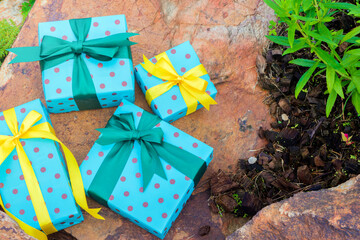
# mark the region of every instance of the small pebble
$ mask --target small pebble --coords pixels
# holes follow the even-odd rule
[[[249,164],[253,164],[257,162],[257,158],[255,157],[250,157],[248,160]]]
[[[284,113],[281,115],[282,120],[284,121],[288,121],[289,119],[288,115]]]

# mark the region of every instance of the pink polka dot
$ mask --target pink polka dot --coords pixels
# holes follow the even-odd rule
[[[57,29],[56,28],[52,26],[50,29],[51,32],[53,32]]]
[[[157,109],[158,109],[158,107],[155,103],[154,108]]]
[[[167,218],[167,213],[163,213],[162,216],[163,218]]]
[[[24,175],[20,175],[19,179],[22,180],[24,180]]]
[[[174,199],[178,199],[179,197],[179,195],[178,194],[174,194],[173,198],[174,196]]]
[[[147,217],[146,221],[147,219],[147,222],[151,222],[152,220],[152,218],[151,217]]]
[[[63,36],[62,37],[63,40],[67,40],[67,36],[65,35]]]
[[[88,59],[90,59],[90,56],[86,55],[85,57]]]
[[[168,109],[167,112],[169,115],[172,114],[172,110],[170,109]]]
[[[141,173],[136,173],[136,177],[139,178],[141,177]]]
[[[86,161],[89,160],[89,156],[86,156],[84,160]]]
[[[25,141],[21,141],[21,145],[24,146],[26,145]]]
[[[110,74],[110,77],[114,77],[115,75],[115,73],[114,72],[110,72],[109,76]]]
[[[172,166],[171,168],[171,165],[167,165],[166,168],[167,170],[171,170]]]
[[[71,225],[72,225],[75,223],[73,222],[68,223]]]
[[[123,182],[127,181],[126,180],[126,177],[124,176],[123,176],[119,179]]]
[[[50,193],[54,192],[53,191],[53,188],[50,187],[46,190]]]
[[[193,146],[195,149],[196,147],[197,149],[198,145],[197,143],[193,143],[192,147]]]
[[[179,137],[179,133],[177,132],[175,132],[174,135],[174,137]]]
[[[157,61],[156,57],[155,59],[154,57],[152,60],[153,63],[156,63]]]
[[[173,179],[171,179],[170,182],[170,184],[175,184],[175,180]]]
[[[144,202],[143,205],[143,207],[146,207],[144,208],[148,207],[148,203],[146,202]]]
[[[8,202],[5,206],[6,208],[10,208],[11,206],[10,202],[9,204]]]
[[[62,194],[62,199],[67,199],[67,194]]]
[[[91,78],[93,79],[93,74],[91,74]]]
[[[160,188],[160,184],[158,183],[157,183],[153,186],[157,189]]]
[[[19,193],[18,192],[18,190],[17,189],[13,189],[12,193],[15,194]]]
[[[55,208],[54,211],[56,214],[60,212],[60,209],[59,208]]]
[[[98,154],[99,157],[103,157],[104,155],[104,154],[101,150]]]
[[[124,105],[122,101],[119,105],[121,107]]]
[[[147,74],[148,77],[152,77],[152,74],[148,73]]]
[[[105,88],[105,84],[101,83],[103,84],[100,84],[100,88],[103,89]]]
[[[160,123],[159,123],[154,126],[159,127],[160,127]]]
[[[101,98],[101,100],[106,100],[108,98]]]
[[[149,88],[146,86],[144,86],[144,89],[147,90]]]
[[[62,91],[59,87],[57,90],[56,88],[56,93],[60,94]]]
[[[60,174],[58,173],[56,173],[55,176],[56,179],[59,179],[60,178]]]
[[[99,25],[99,23],[98,22],[94,22],[93,25],[94,27],[98,27]]]
[[[97,67],[98,66],[100,69],[101,67],[102,69],[103,65],[102,63],[98,63]]]
[[[3,188],[4,187],[4,183],[0,183],[0,188]]]
[[[185,175],[185,180],[188,181],[190,180],[190,178],[186,176]]]
[[[27,112],[26,111],[26,109],[25,108],[21,108],[20,112],[23,113]]]
[[[209,96],[211,93],[210,91],[206,91],[206,92]]]
[[[132,161],[133,163],[137,163],[137,158],[133,158]]]
[[[125,61],[121,60],[120,59],[119,63],[122,67],[125,63]]]
[[[132,211],[133,209],[133,207],[132,206],[128,206],[127,210],[128,208],[128,211]]]
[[[13,160],[18,160],[18,155],[14,155],[13,158]]]
[[[25,212],[22,208],[19,212],[20,215],[23,215]]]
[[[6,173],[9,174],[11,173],[11,169],[6,169]]]
[[[37,217],[35,215],[33,218],[33,221],[38,221]]]
[[[159,198],[158,201],[159,203],[163,203],[164,201],[164,199],[163,198]]]
[[[3,121],[5,120],[5,117],[4,116],[0,116],[0,120]]]
[[[67,100],[71,100],[69,101],[74,100],[74,98],[70,98]]]
[[[142,116],[142,113],[141,112],[137,112],[137,116],[140,117]]]
[[[47,84],[51,83],[50,82],[49,79],[45,79],[44,83]]]
[[[172,95],[172,100],[176,100],[177,98],[177,96],[176,95]]]
[[[45,171],[46,173],[46,168],[44,167],[43,167],[39,170],[44,173]]]
[[[53,154],[51,153],[49,153],[48,156],[49,159],[52,159],[53,158]]]
[[[114,196],[112,194],[109,198],[110,201],[114,200]]]
[[[30,201],[31,199],[29,194],[26,198],[27,201]]]
[[[75,216],[72,214],[68,216],[70,217],[68,218],[73,218]]]
[[[173,48],[171,51],[172,54],[175,54],[176,52],[175,48],[174,50]]]
[[[54,71],[56,73],[57,73],[61,70],[59,68],[55,68]]]
[[[110,34],[110,31],[106,31],[105,34],[107,36],[111,35]]]
[[[139,190],[139,192],[143,192],[143,187],[140,187]]]
[[[87,175],[91,175],[92,173],[92,171],[91,170],[87,170]]]
[[[117,25],[120,24],[120,20],[115,20],[115,24]]]
[[[69,82],[71,82],[72,78],[68,76],[67,78],[66,76],[66,81]]]
[[[188,60],[191,56],[190,54],[186,54],[185,56]]]
[[[35,147],[34,150],[35,153],[38,153],[39,152],[39,148],[37,147]]]
[[[127,191],[125,191],[124,194],[125,197],[128,197],[129,196],[129,192]]]
[[[186,68],[182,67],[181,70],[181,72],[185,72],[186,70]]]

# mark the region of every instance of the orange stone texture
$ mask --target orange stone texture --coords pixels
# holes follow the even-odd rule
[[[139,44],[132,47],[132,51],[134,66],[142,61],[143,54],[149,57],[160,53],[185,41],[190,41],[218,90],[217,101],[219,105],[211,106],[210,112],[203,109],[176,121],[173,125],[214,148],[214,158],[207,171],[182,212],[167,235],[165,239],[223,239],[244,224],[246,220],[228,215],[221,217],[217,214],[211,213],[207,203],[210,196],[208,181],[211,174],[219,169],[234,171],[238,159],[253,156],[255,150],[264,146],[265,142],[258,138],[256,131],[260,126],[268,127],[271,120],[268,108],[263,102],[267,93],[261,90],[257,85],[256,57],[266,48],[266,37],[269,20],[275,20],[273,12],[260,0],[200,0],[196,1],[186,0],[181,1],[169,0],[133,0],[123,1],[99,0],[95,1],[81,0],[37,0],[13,46],[17,47],[38,45],[37,27],[39,22],[62,20],[74,18],[95,17],[108,15],[125,14],[127,19],[129,31],[141,34],[131,39]],[[51,119],[58,137],[71,149],[80,164],[99,135],[95,129],[104,127],[116,108],[95,110],[51,115]],[[0,111],[40,98],[45,103],[42,88],[40,67],[38,62],[7,65],[14,56],[10,54],[5,60],[0,70]],[[102,213],[106,221],[96,220],[85,214],[85,222],[64,230],[78,239],[155,239],[155,237],[103,206]],[[136,86],[135,104],[151,112],[140,89]],[[210,232],[205,238],[198,235],[199,228],[205,225],[211,226]],[[101,206],[89,198],[89,202],[92,207]]]

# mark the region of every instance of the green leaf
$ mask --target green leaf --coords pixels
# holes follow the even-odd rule
[[[295,59],[288,62],[294,64],[304,67],[310,67],[314,65],[317,61],[307,59],[297,58],[299,59]],[[324,68],[326,65],[322,63],[320,63],[318,62],[318,67],[320,68]]]
[[[327,66],[326,71],[326,81],[328,90],[331,92],[333,89],[334,84],[335,80],[335,71],[331,66]]]
[[[331,111],[335,103],[337,96],[337,94],[335,90],[331,90],[327,100],[326,107],[326,116],[329,117]]]
[[[264,0],[265,3],[271,8],[272,8],[279,17],[283,17],[287,16],[287,12],[278,5],[278,4],[271,0]]]
[[[351,81],[348,86],[346,92],[348,94],[354,91],[355,88],[356,90],[356,87],[354,83],[352,82],[354,81]]]
[[[335,79],[334,83],[333,88],[341,98],[344,98],[344,95],[342,87],[341,81],[337,76],[335,73]]]
[[[345,68],[349,68],[347,67],[354,66],[360,59],[360,55],[345,54],[341,62],[341,65]]]
[[[358,92],[360,92],[360,70],[357,71],[352,74],[352,82],[355,86]]]
[[[266,36],[267,38],[273,42],[277,43],[277,44],[286,46],[290,46],[289,42],[287,37],[281,36]]]
[[[295,37],[295,32],[296,26],[294,22],[293,24],[289,26],[288,31],[288,41],[290,45],[291,48],[293,48],[293,45]]]
[[[347,77],[348,75],[346,71],[335,58],[328,53],[323,50],[319,48],[315,48],[314,50],[315,52],[324,63],[331,66],[331,67],[335,69],[335,71],[339,73],[340,75],[345,76]]]
[[[298,82],[295,89],[295,97],[297,98],[299,94],[306,84],[310,78],[313,73],[316,69],[319,63],[320,62],[316,62],[313,66],[308,69],[302,76]]]
[[[356,56],[360,56],[360,47],[359,49],[355,49],[347,51],[347,54],[356,55]]]
[[[356,91],[354,91],[352,95],[352,102],[355,107],[356,110],[359,115],[360,113],[360,94]]]
[[[354,37],[360,33],[360,26],[357,27],[353,29],[348,33],[345,35],[341,42],[347,41],[348,40]]]
[[[337,2],[339,3],[323,3],[323,5],[329,8],[338,9],[350,9],[356,7],[355,5],[348,3],[343,3]]]
[[[288,53],[293,53],[301,49],[309,47],[309,45],[305,42],[307,41],[303,38],[299,39],[296,39],[292,48],[289,48],[284,51],[283,55],[290,54]]]
[[[305,13],[309,8],[313,6],[312,4],[312,0],[303,0],[302,3],[303,9]]]
[[[319,40],[327,43],[335,47],[338,45],[330,39],[325,35],[319,34],[312,31],[306,31],[307,34],[312,37],[316,39],[317,40]]]

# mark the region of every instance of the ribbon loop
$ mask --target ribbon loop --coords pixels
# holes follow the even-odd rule
[[[139,140],[141,139],[141,135],[142,135],[140,131],[136,130],[132,130],[131,133],[130,141],[131,140]]]
[[[70,46],[73,52],[78,55],[82,53],[83,53],[83,41],[81,40],[77,40],[79,41],[75,41],[71,42]]]

